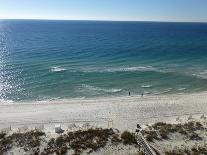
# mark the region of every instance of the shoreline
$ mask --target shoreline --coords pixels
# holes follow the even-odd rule
[[[111,101],[123,99],[130,99],[135,98],[140,100],[144,99],[145,100],[152,99],[156,99],[160,98],[160,99],[185,97],[192,96],[202,96],[206,95],[207,97],[207,91],[200,91],[202,92],[197,92],[179,93],[174,93],[170,94],[166,93],[156,94],[144,94],[144,96],[143,96],[140,94],[134,94],[136,95],[131,94],[129,97],[127,93],[125,96],[109,96],[87,97],[83,97],[65,98],[56,98],[41,100],[25,100],[21,101],[5,100],[0,100],[0,106],[3,105],[19,105],[40,104],[75,104],[79,102],[86,102],[84,103],[100,100]]]
[[[91,122],[96,124],[100,126],[107,126],[108,122],[112,120],[112,127],[117,128],[121,130],[127,129],[131,130],[135,130],[136,124],[138,123],[143,125],[153,123],[160,121],[169,122],[174,122],[177,117],[183,117],[185,120],[188,116],[192,115],[195,117],[199,117],[207,114],[207,92],[200,92],[202,93],[185,94],[150,96],[139,97],[135,96],[103,98],[78,99],[62,100],[54,100],[47,102],[41,102],[18,104],[0,104],[0,128],[12,126],[18,127],[19,126],[31,126],[41,124],[49,125],[51,129],[51,127],[57,123],[65,125],[70,123]]]

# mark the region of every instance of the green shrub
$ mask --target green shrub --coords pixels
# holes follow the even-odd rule
[[[154,138],[156,140],[159,140],[157,133],[154,131],[144,131],[144,134],[147,141],[152,142],[153,142]]]
[[[4,138],[6,135],[6,133],[0,133],[0,139]]]
[[[127,143],[128,145],[137,144],[136,137],[135,139],[135,134],[131,133],[128,131],[124,131],[121,135],[121,140],[122,138],[123,142],[126,146]]]

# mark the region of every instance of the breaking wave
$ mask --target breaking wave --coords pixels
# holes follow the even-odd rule
[[[123,89],[110,88],[106,89],[108,88],[102,88],[93,86],[86,84],[82,84],[82,88],[93,91],[103,92],[110,93],[115,93],[123,91],[121,90]]]
[[[165,72],[151,66],[135,66],[133,67],[119,67],[103,68],[89,68],[81,69],[82,72],[112,72],[110,73],[117,72],[145,72],[152,71],[161,72]]]
[[[181,91],[186,90],[186,88],[182,87],[184,88],[180,88],[177,90]]]
[[[160,92],[156,92],[152,94],[154,95],[159,95],[167,93],[171,91],[172,89],[173,88],[169,88],[167,89],[166,89]]]
[[[53,66],[55,67],[51,67],[51,72],[59,72],[67,70],[66,69],[60,66]]]
[[[142,85],[141,88],[151,88],[153,86],[151,85]]]

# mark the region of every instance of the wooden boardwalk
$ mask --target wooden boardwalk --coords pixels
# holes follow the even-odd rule
[[[137,132],[139,133],[136,133],[136,139],[138,144],[143,148],[145,155],[156,155],[155,151],[153,150],[143,136],[141,132]]]

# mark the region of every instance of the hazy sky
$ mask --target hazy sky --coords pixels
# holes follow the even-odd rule
[[[73,19],[94,20],[126,20],[149,21],[184,21],[203,22],[207,22],[207,0],[0,0],[0,19],[64,19]]]

